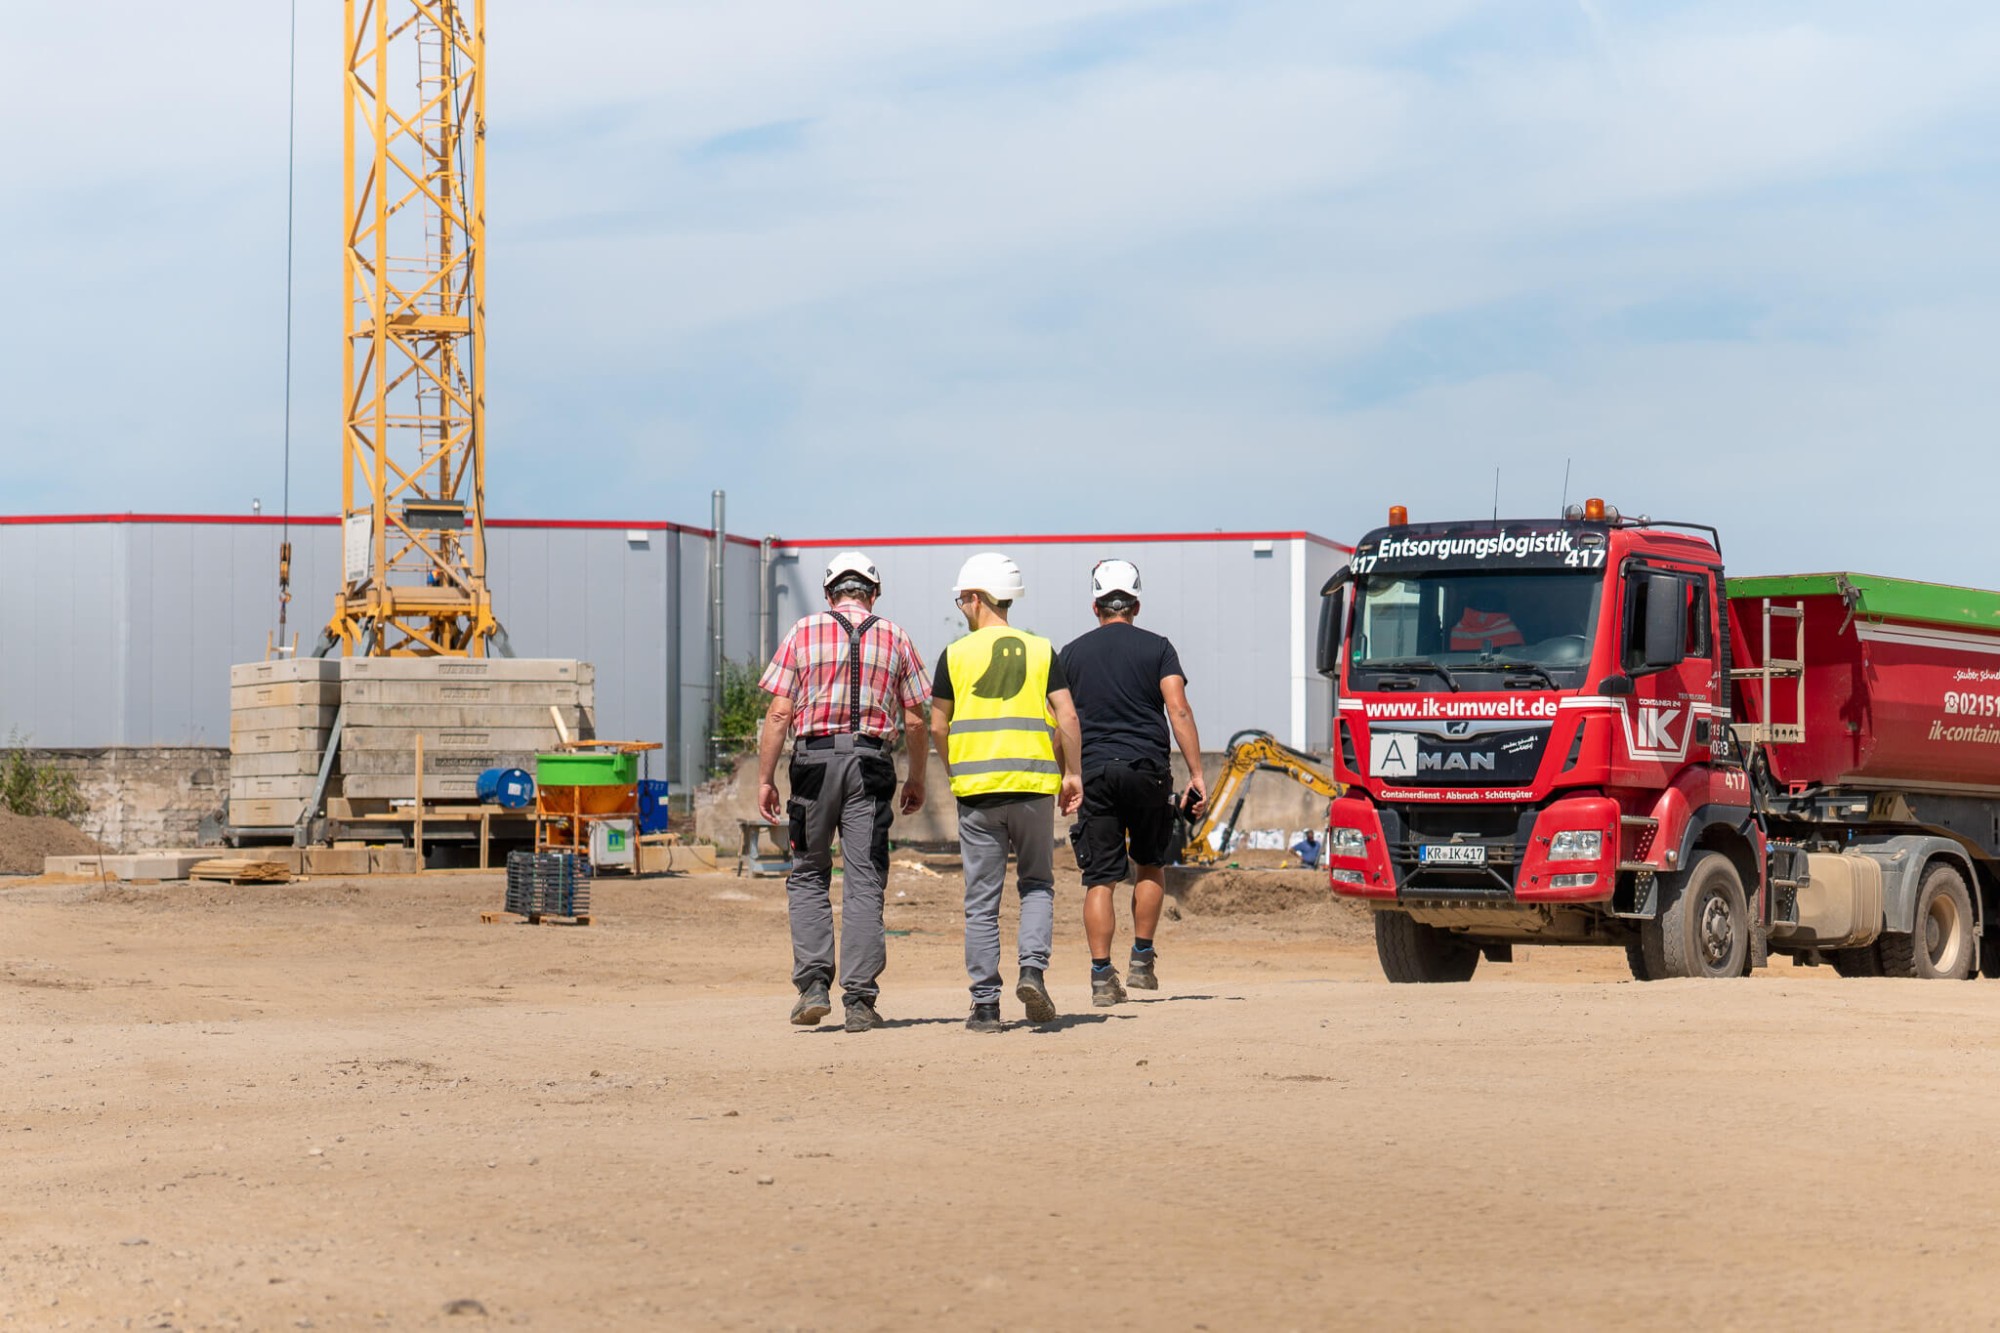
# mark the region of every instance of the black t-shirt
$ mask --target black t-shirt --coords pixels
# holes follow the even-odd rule
[[[1037,799],[1037,795],[1006,792],[995,792],[957,798],[960,803],[975,808],[985,808]],[[932,682],[932,695],[934,699],[955,700],[955,687],[949,671],[949,648],[940,654]],[[1049,666],[1049,676],[1046,689],[1048,694],[1069,688],[1061,660],[1052,654]]]
[[[1168,762],[1171,736],[1161,686],[1164,677],[1185,675],[1176,651],[1170,640],[1126,622],[1112,621],[1082,635],[1063,649],[1060,658],[1081,725],[1083,769],[1088,772],[1114,760]]]

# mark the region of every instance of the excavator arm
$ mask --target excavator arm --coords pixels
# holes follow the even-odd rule
[[[1180,856],[1184,864],[1211,865],[1228,854],[1247,793],[1248,778],[1260,770],[1281,772],[1331,802],[1343,790],[1321,771],[1312,757],[1282,744],[1266,731],[1244,731],[1232,736],[1223,768],[1209,794],[1202,820],[1190,828]]]

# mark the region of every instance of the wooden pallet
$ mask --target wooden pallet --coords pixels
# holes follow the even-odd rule
[[[551,914],[535,913],[525,916],[509,911],[481,911],[480,918],[483,924],[514,924],[518,923],[587,926],[591,924],[591,916],[587,914],[573,917],[564,917]]]
[[[290,882],[292,874],[283,862],[245,858],[216,858],[195,863],[188,871],[188,879],[236,884],[278,884]]]

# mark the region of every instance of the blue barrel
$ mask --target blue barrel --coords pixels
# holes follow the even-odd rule
[[[641,835],[668,832],[669,821],[668,808],[669,782],[662,780],[641,780],[638,784],[638,822]]]
[[[506,809],[522,809],[531,804],[534,798],[534,780],[525,770],[518,768],[494,768],[483,771],[479,776],[476,789],[477,797],[482,803],[497,804]]]

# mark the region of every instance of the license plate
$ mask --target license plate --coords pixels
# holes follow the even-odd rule
[[[1425,845],[1420,847],[1420,863],[1426,865],[1485,866],[1487,848],[1483,845],[1461,844]]]

